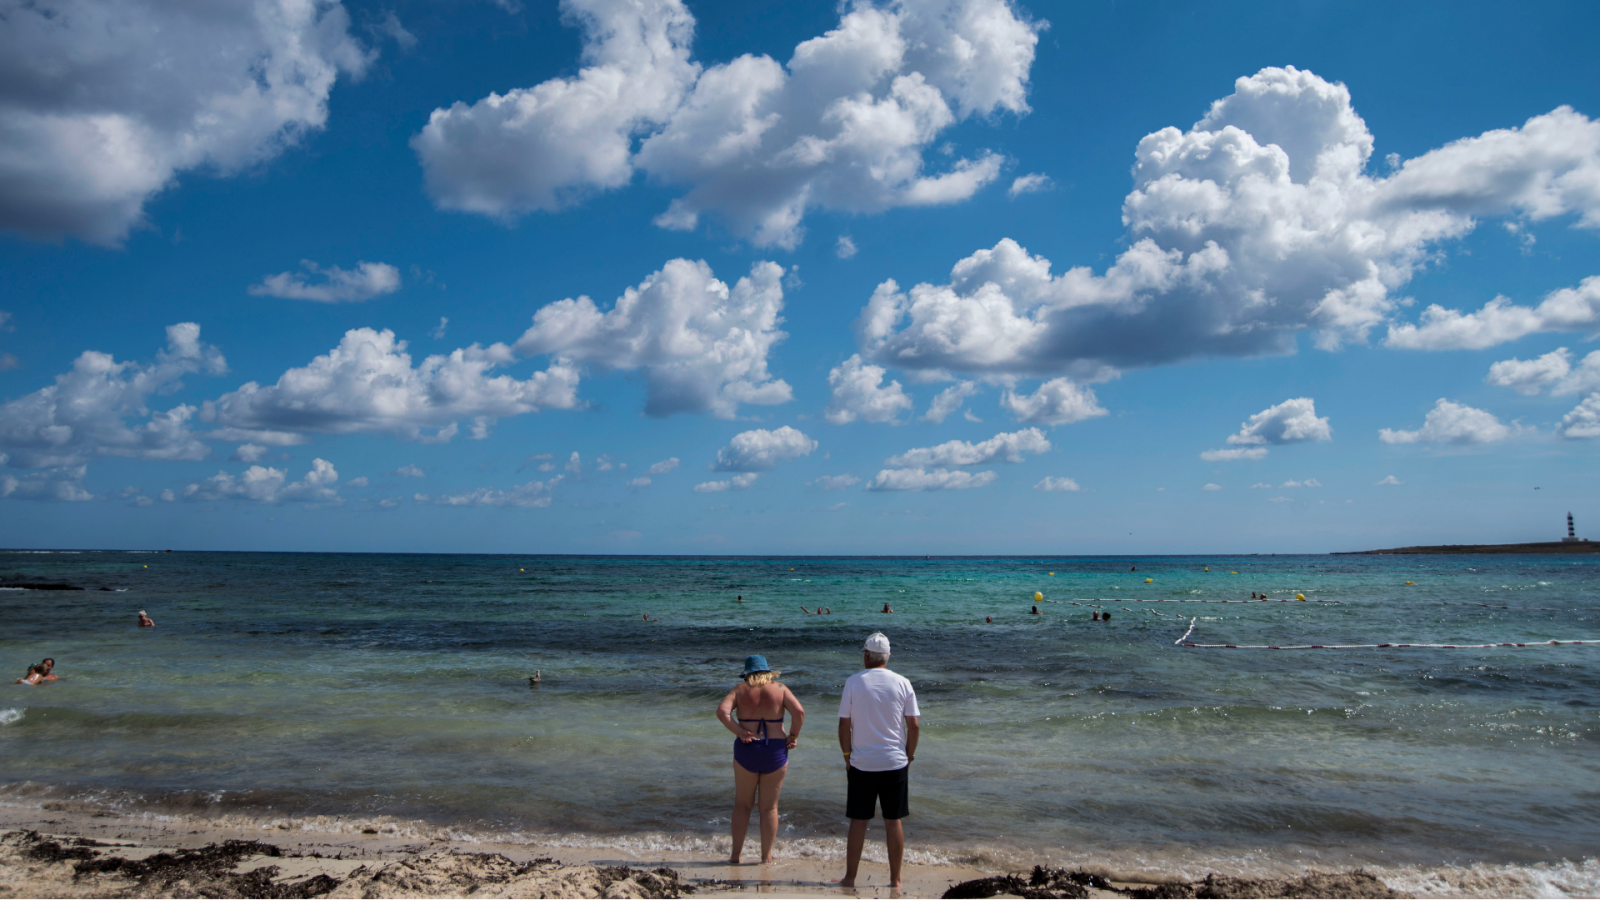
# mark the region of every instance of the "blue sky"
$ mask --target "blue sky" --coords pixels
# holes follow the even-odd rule
[[[482,552],[1021,554],[1329,551],[1399,544],[1543,540],[1600,515],[1593,465],[1600,433],[1600,271],[1600,70],[1592,5],[1027,3],[947,0],[852,5],[637,2],[227,2],[181,13],[152,2],[11,4],[0,54],[0,542],[3,546]]]

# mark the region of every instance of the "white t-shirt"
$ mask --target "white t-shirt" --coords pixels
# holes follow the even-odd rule
[[[914,689],[907,679],[883,667],[864,670],[850,677],[845,684],[841,700],[839,718],[851,720],[851,750],[850,765],[860,771],[873,772],[890,771],[907,766],[905,718],[920,716]]]

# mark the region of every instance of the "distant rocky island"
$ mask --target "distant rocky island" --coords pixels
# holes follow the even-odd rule
[[[1385,549],[1336,553],[1331,555],[1434,554],[1577,554],[1600,553],[1600,541],[1579,540],[1575,541],[1555,541],[1511,544],[1501,544],[1413,546]]]

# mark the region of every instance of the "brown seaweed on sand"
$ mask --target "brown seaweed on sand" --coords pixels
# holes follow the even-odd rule
[[[618,866],[567,865],[548,858],[520,864],[500,854],[458,853],[442,850],[410,854],[390,862],[358,867],[341,880],[323,872],[297,880],[280,880],[280,866],[267,864],[243,873],[235,870],[252,858],[285,858],[279,847],[255,841],[228,841],[199,848],[158,852],[142,859],[129,859],[96,849],[107,845],[83,839],[57,840],[32,831],[11,831],[0,837],[0,895],[50,897],[366,898],[371,897],[511,897],[678,898],[696,890],[668,868],[644,871]]]
[[[1140,886],[1117,886],[1101,876],[1084,872],[1036,866],[1028,878],[1013,874],[972,880],[954,885],[942,896],[956,900],[973,900],[1003,895],[1031,898],[1088,898],[1090,888],[1140,899],[1175,900],[1194,898],[1327,898],[1394,898],[1403,896],[1392,891],[1379,879],[1361,870],[1335,874],[1311,874],[1299,879],[1282,880],[1238,878],[1211,874],[1204,881]]]

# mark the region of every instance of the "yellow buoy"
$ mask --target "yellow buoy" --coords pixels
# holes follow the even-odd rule
[[[1412,581],[1410,581],[1409,580],[1404,583],[1407,585],[1413,585],[1416,583]]]
[[[1042,592],[1035,592],[1034,597],[1035,603],[1042,602],[1044,598]]]
[[[1296,600],[1300,601],[1304,601],[1307,599],[1303,593],[1296,593]]]
[[[1153,578],[1146,578],[1144,583],[1151,583],[1153,582]]]
[[[148,567],[148,565],[145,565],[142,567],[147,569]]]
[[[525,572],[525,569],[521,568],[519,568],[519,572]]]
[[[1205,572],[1209,572],[1209,567],[1208,566],[1203,568]]]
[[[1056,574],[1053,572],[1049,572],[1051,573],[1047,573],[1052,577]]]
[[[1235,575],[1239,574],[1235,571],[1232,571],[1228,574]]]

